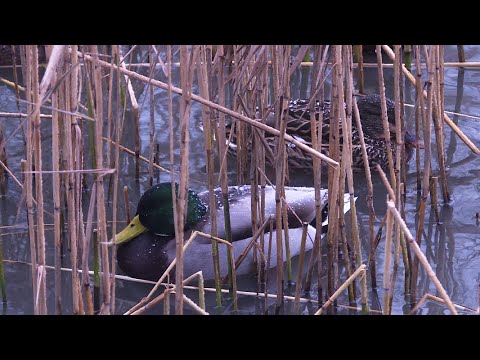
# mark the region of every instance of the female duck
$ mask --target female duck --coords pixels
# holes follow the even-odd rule
[[[388,164],[385,139],[381,111],[381,97],[375,94],[360,97],[357,102],[363,131],[369,165],[372,170],[376,170],[376,164],[380,165],[384,170],[388,168]],[[289,102],[287,122],[287,133],[310,146],[311,142],[311,134],[309,100],[296,99]],[[328,151],[330,119],[330,102],[325,101],[321,103],[317,101],[315,107],[315,115],[318,120],[320,111],[323,111],[322,145],[322,153],[328,156]],[[312,156],[291,144],[287,145],[287,156],[289,165],[294,168],[312,168]],[[352,119],[352,171],[364,171],[364,164],[358,131],[355,119]],[[394,160],[396,151],[395,106],[393,101],[386,99],[387,111],[390,132],[392,153]],[[404,137],[406,163],[411,159],[417,140],[406,131]],[[273,167],[275,163],[272,154],[274,153],[275,137],[265,134],[266,140],[272,152],[266,151],[266,162]],[[237,148],[235,134],[232,134],[229,151],[232,155],[236,156]],[[266,124],[270,126],[274,125],[274,117],[271,113],[266,120]],[[251,138],[247,143],[247,150],[250,154],[252,150]],[[227,138],[229,138],[231,126],[227,130]],[[340,131],[340,145],[344,142]]]
[[[171,183],[159,183],[145,192],[138,203],[136,216],[126,228],[116,235],[115,242],[118,246],[117,251],[117,259],[120,267],[128,276],[157,281],[175,257],[175,234],[174,227]],[[249,185],[233,186],[228,188],[233,249],[236,258],[242,253],[252,239],[251,218],[251,189]],[[314,188],[302,187],[285,187],[286,199],[289,205],[288,214],[290,245],[290,256],[297,256],[300,252],[301,236],[302,230],[300,221],[310,223],[315,217],[315,203]],[[185,252],[184,259],[184,275],[188,276],[202,269],[204,279],[214,279],[211,239],[197,237]],[[185,239],[195,230],[211,234],[211,225],[208,207],[209,191],[198,193],[188,190],[188,205],[185,223]],[[221,190],[217,188],[215,192],[217,203],[217,233],[219,238],[225,238]],[[265,215],[275,217],[275,191],[272,187],[266,186]],[[236,271],[238,276],[256,272],[252,257],[248,255]],[[226,249],[225,245],[219,243],[219,253],[221,276],[226,275],[228,267]],[[312,248],[315,235],[315,228],[309,225],[306,246],[306,252]],[[326,210],[327,190],[321,190],[321,198],[322,208]],[[345,212],[350,209],[349,196],[344,194]],[[276,239],[274,231],[271,254],[276,254]],[[270,267],[276,267],[276,256],[271,255]],[[174,184],[177,192],[178,184]],[[328,222],[325,218],[324,225]],[[173,270],[170,275],[174,275]]]

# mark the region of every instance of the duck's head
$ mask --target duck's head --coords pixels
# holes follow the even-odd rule
[[[381,98],[379,94],[374,94],[360,97],[357,102],[363,130],[365,135],[373,139],[385,139],[382,117],[381,104]],[[396,135],[395,118],[395,104],[391,99],[386,98],[387,115],[391,139],[394,140]],[[416,147],[417,139],[406,131],[405,133],[404,140],[407,152],[411,152]]]
[[[175,236],[174,219],[174,214],[172,196],[172,184],[169,182],[164,182],[153,186],[142,195],[137,206],[136,214],[132,221],[120,232],[115,236],[115,243],[118,245],[130,240],[148,230],[153,233],[170,237]],[[195,192],[189,189],[187,197],[187,209],[184,230],[188,230],[200,221],[207,211],[207,207],[198,196]],[[178,183],[174,184],[177,197],[178,195]]]

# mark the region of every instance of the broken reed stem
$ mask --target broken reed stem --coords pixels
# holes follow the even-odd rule
[[[249,118],[221,105],[205,99],[200,96],[191,93],[191,99],[208,106],[215,110],[239,120],[246,122],[255,127],[264,130],[273,135],[278,137],[280,134],[279,130],[273,128],[258,121]],[[286,133],[284,139],[306,152],[323,160],[333,167],[337,167],[339,163],[313,149],[289,135]],[[149,78],[132,71],[120,68],[120,72],[130,77],[146,83],[150,83],[157,87],[167,90],[169,86],[163,82]],[[117,68],[117,66],[101,60],[99,60],[99,65],[106,67],[112,67]],[[183,89],[171,86],[171,91],[181,95]],[[78,54],[86,60],[92,61],[92,56],[80,53]]]
[[[388,211],[392,213],[402,229],[409,243],[417,258],[422,265],[441,296],[446,303],[451,312],[455,315],[457,315],[456,310],[452,302],[436,275],[422,251],[410,232],[400,214],[392,201],[387,200]]]
[[[480,155],[480,151],[473,142],[469,140],[469,139],[454,122],[450,119],[446,113],[443,113],[443,119],[450,127],[460,138],[475,154]],[[402,70],[406,77],[412,84],[416,84],[415,78],[402,64]],[[395,54],[388,45],[382,45],[382,48],[391,59],[394,60]],[[427,99],[427,92],[423,90],[423,96]]]
[[[409,315],[411,315],[415,314],[415,312],[419,310],[419,309],[427,300],[431,300],[442,303],[446,302],[441,298],[433,295],[429,293],[426,293],[409,313]],[[453,303],[454,307],[460,310],[476,313],[478,316],[478,311],[475,310],[464,306]]]
[[[202,119],[204,126],[204,140],[207,163],[207,172],[209,196],[209,207],[211,226],[211,232],[213,236],[217,236],[216,202],[214,176],[215,169],[214,166],[214,154],[213,129],[211,123],[211,119],[214,115],[208,106],[202,105]],[[207,51],[206,46],[200,46],[199,60],[197,72],[200,95],[209,101],[209,87],[208,70],[206,65],[207,57]],[[217,290],[216,295],[216,304],[218,308],[222,305],[221,286],[220,270],[218,248],[218,242],[212,240],[212,254],[214,270],[215,286]]]
[[[362,263],[357,269],[329,298],[322,306],[314,315],[321,315],[326,308],[330,306],[343,291],[360,275],[361,276],[365,276],[366,269],[366,265]]]

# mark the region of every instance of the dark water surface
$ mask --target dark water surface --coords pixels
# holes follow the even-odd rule
[[[480,227],[475,216],[480,210],[480,158],[474,155],[464,143],[445,125],[445,137],[448,185],[452,200],[448,205],[439,206],[440,226],[436,222],[428,205],[421,248],[453,302],[472,308],[477,308],[479,299],[478,286],[480,279]],[[0,197],[0,239],[3,243],[6,276],[8,301],[3,306],[3,314],[33,314],[31,269],[26,263],[31,262],[24,204],[18,211],[22,191],[10,177],[5,195]],[[445,68],[445,109],[480,117],[480,69]],[[194,102],[192,109],[190,140],[190,182],[193,189],[198,191],[205,190],[207,181],[203,137],[197,126],[201,116],[201,107]],[[160,144],[160,164],[169,168],[169,144],[167,98],[165,90],[155,89],[155,142]],[[125,185],[129,187],[130,210],[134,211],[139,197],[147,188],[148,170],[146,165],[141,165],[140,182],[134,179],[135,164],[132,157],[121,152],[119,190]],[[122,314],[148,293],[151,286],[117,279],[116,313]],[[365,260],[368,253],[368,213],[365,200],[367,190],[364,176],[354,176],[359,225]],[[415,237],[417,192],[416,185],[415,160],[411,160],[408,170],[406,215],[409,228]],[[7,142],[9,168],[21,180],[20,160],[25,158],[21,133],[17,132]],[[141,154],[148,157],[149,145],[149,96],[146,90],[138,99],[143,108],[140,116]],[[476,146],[480,147],[480,119],[449,115]],[[247,314],[263,313],[273,308],[274,300],[256,300],[252,297],[239,296],[240,313]],[[310,79],[310,68],[302,68],[292,76],[292,97],[306,97]],[[403,262],[398,273],[392,313],[403,314],[409,310],[404,293]],[[51,131],[48,119],[42,125],[43,169],[51,169]],[[0,112],[17,112],[14,90],[0,83]],[[385,191],[379,177],[373,178],[375,197],[374,207],[378,218],[382,218],[386,211]],[[377,271],[378,297],[383,304],[382,276],[384,253],[384,238],[377,249]],[[71,313],[70,274],[66,271],[63,275],[63,313]],[[418,290],[419,297],[428,292],[437,296],[436,288],[422,270],[419,275]],[[449,314],[445,305],[429,301],[420,309],[419,314]],[[47,271],[48,312],[54,314],[54,278],[52,269]],[[51,175],[44,175],[45,210],[53,213],[51,182]],[[366,69],[366,93],[377,93],[377,69]],[[311,175],[297,172],[291,175],[291,185],[311,186]],[[20,123],[18,119],[0,118],[0,124],[5,130],[6,136],[10,137]],[[47,264],[54,265],[53,231],[47,226]],[[133,149],[132,114],[128,111],[125,136],[125,145]],[[480,62],[480,46],[465,46],[466,60]],[[393,98],[393,70],[385,68],[385,76],[387,96]],[[239,280],[239,290],[255,291],[257,281],[253,278]],[[445,46],[445,61],[457,61],[457,46]],[[432,165],[434,176],[438,173],[435,141],[432,135]],[[236,178],[235,165],[230,158],[229,182],[233,185]],[[407,85],[405,97],[407,103],[413,104],[414,89]],[[214,314],[214,294],[207,294],[207,310]],[[178,123],[179,97],[174,96],[174,123]],[[230,313],[233,307],[227,298],[221,313]],[[157,174],[156,181],[170,181],[170,175],[165,173]],[[414,119],[407,110],[407,127],[413,131]],[[0,76],[12,79],[11,71],[1,70]],[[119,219],[124,219],[123,201],[120,199]],[[84,192],[84,205],[88,206],[90,190]],[[69,252],[65,251],[65,267],[69,267]],[[314,307],[303,307],[304,314],[315,311]],[[374,296],[370,292],[369,303],[375,308]],[[51,224],[54,218],[46,214],[45,222]],[[162,313],[161,305],[151,313]],[[178,147],[175,153],[175,162],[179,161]],[[178,126],[174,128],[177,139],[180,131]],[[187,295],[195,299],[195,293],[187,291]],[[347,304],[346,299],[342,297],[340,303]],[[87,182],[90,186],[92,179],[87,176]],[[111,198],[108,211],[111,215]],[[12,229],[6,226],[21,225]],[[179,77],[173,83],[179,85]],[[317,292],[314,285],[312,296]],[[287,305],[285,312],[292,311]],[[194,85],[194,94],[199,92]],[[329,92],[329,78],[326,87]]]

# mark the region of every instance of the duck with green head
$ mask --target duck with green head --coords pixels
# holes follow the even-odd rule
[[[117,246],[117,260],[121,269],[129,276],[154,281],[158,280],[175,257],[176,248],[172,199],[172,186],[170,182],[155,185],[146,191],[139,200],[135,217],[115,238]],[[251,241],[252,235],[251,202],[251,185],[231,186],[228,189],[231,225],[231,238],[235,257],[239,256]],[[290,251],[292,257],[300,253],[302,222],[311,223],[315,218],[315,188],[303,187],[285,187],[285,196],[289,205],[288,212]],[[211,240],[204,237],[197,237],[185,252],[184,259],[184,275],[188,276],[202,269],[204,279],[214,279]],[[197,193],[188,189],[188,206],[185,223],[185,238],[189,237],[192,232],[196,230],[206,233],[211,233],[211,227],[208,191]],[[225,229],[221,190],[217,187],[214,191],[216,198],[217,237],[225,238]],[[274,218],[275,225],[275,189],[267,185],[265,189],[265,214]],[[256,269],[251,256],[247,256],[242,264],[236,270],[238,276],[255,273]],[[226,249],[225,245],[219,245],[219,252],[221,275],[225,275],[228,267]],[[316,229],[309,224],[306,245],[306,252],[312,248]],[[323,211],[327,209],[327,190],[321,190],[321,202]],[[276,255],[276,232],[272,233],[273,238],[271,253]],[[349,194],[344,194],[345,212],[350,209]],[[270,267],[276,267],[276,256],[271,257]],[[177,192],[179,184],[174,184]],[[329,218],[324,218],[324,226]],[[286,255],[284,247],[284,260]]]

